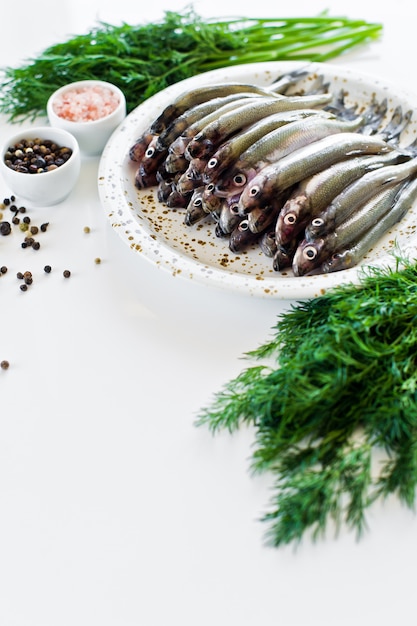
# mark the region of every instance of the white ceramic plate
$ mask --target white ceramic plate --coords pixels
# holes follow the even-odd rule
[[[296,300],[314,297],[341,283],[357,282],[361,265],[388,265],[396,261],[391,251],[411,248],[415,238],[416,206],[412,209],[398,225],[388,233],[356,268],[332,273],[307,277],[294,277],[290,271],[277,272],[272,269],[272,261],[256,246],[244,253],[236,254],[229,251],[227,240],[215,237],[213,221],[205,221],[191,227],[184,224],[185,209],[171,209],[157,201],[156,188],[138,190],[134,184],[134,175],[138,165],[129,160],[129,149],[163,109],[179,94],[191,88],[219,82],[236,81],[267,85],[285,73],[303,64],[292,62],[273,62],[238,66],[209,72],[178,83],[160,92],[136,108],[113,134],[103,152],[99,167],[98,185],[101,202],[113,227],[132,250],[173,275],[256,296]],[[346,93],[346,103],[367,106],[374,96],[380,101],[386,98],[388,102],[387,121],[399,104],[404,112],[414,109],[415,101],[411,95],[401,91],[396,87],[332,64],[314,64],[313,68],[330,82],[330,88],[336,95],[342,88]],[[417,116],[413,114],[411,122],[401,136],[401,144],[405,146],[415,139]]]

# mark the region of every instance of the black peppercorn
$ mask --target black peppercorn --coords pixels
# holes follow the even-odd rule
[[[0,221],[0,234],[4,236],[6,236],[10,234],[11,232],[11,225],[10,223],[6,221],[2,221],[1,223]]]

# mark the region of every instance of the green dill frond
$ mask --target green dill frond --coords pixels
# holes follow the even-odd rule
[[[297,303],[277,319],[272,338],[245,356],[259,362],[252,375],[250,366],[241,377],[227,385],[228,389],[239,389],[238,395],[219,395],[213,410],[205,408],[203,424],[234,427],[247,420],[253,426],[255,443],[251,463],[252,472],[270,472],[275,479],[271,510],[262,519],[269,524],[267,540],[275,546],[300,540],[308,531],[314,539],[324,534],[329,524],[346,525],[361,536],[366,527],[366,510],[375,500],[395,494],[407,507],[414,508],[417,482],[417,266],[415,261],[399,258],[393,267],[367,268],[360,277],[359,285],[348,284],[333,288],[323,296]],[[387,460],[379,463],[376,475],[370,474],[373,455],[382,452]],[[262,360],[272,357],[274,365],[262,370]]]
[[[125,93],[128,113],[151,96],[172,84],[209,70],[240,64],[276,60],[308,60],[323,61],[341,54],[346,50],[379,38],[383,25],[322,14],[316,17],[254,19],[242,18],[204,20],[188,7],[182,13],[166,11],[162,21],[135,25],[124,23],[119,26],[100,22],[86,34],[70,36],[66,41],[48,47],[36,57],[27,59],[20,67],[4,67],[0,74],[0,112],[8,116],[11,121],[45,115],[47,100],[54,90],[70,82],[86,79],[100,79],[114,83]]]

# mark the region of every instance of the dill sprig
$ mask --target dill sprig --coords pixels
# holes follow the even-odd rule
[[[254,428],[255,442],[251,465],[253,472],[271,472],[275,481],[271,509],[261,518],[269,523],[266,539],[274,546],[300,541],[308,530],[314,538],[324,534],[331,521],[337,530],[342,523],[361,536],[366,526],[366,510],[376,500],[393,495],[410,508],[414,506],[417,480],[417,265],[413,261],[396,259],[395,267],[369,268],[361,274],[359,285],[348,284],[333,288],[320,297],[296,303],[278,318],[271,339],[244,356],[259,363],[247,368],[215,395],[212,404],[201,411],[196,424],[208,426],[214,433],[224,428],[232,432],[245,421]],[[376,472],[371,463],[377,453],[380,457]]]
[[[20,66],[3,68],[0,80],[0,112],[8,116],[10,120],[32,118],[45,113],[47,100],[53,91],[69,82],[87,79],[100,79],[114,83],[125,92],[128,113],[150,96],[174,83],[206,71],[233,65],[263,61],[294,60],[324,61],[334,57],[353,47],[379,38],[383,25],[344,17],[332,17],[324,13],[314,17],[286,18],[262,18],[202,19],[190,7],[181,12],[166,11],[161,22],[133,25],[125,23],[119,26],[100,22],[87,33],[73,36],[61,43],[48,47],[35,58],[30,58]]]

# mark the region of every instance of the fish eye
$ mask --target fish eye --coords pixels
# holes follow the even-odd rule
[[[310,261],[314,260],[317,256],[318,253],[316,248],[311,245],[309,245],[304,248],[303,253],[304,257],[308,260]]]
[[[311,223],[313,227],[321,227],[324,223],[324,219],[322,218],[316,217],[318,218],[314,218]]]
[[[153,147],[148,147],[148,148],[145,153],[145,155],[147,158],[151,158],[155,153],[155,148]]]
[[[240,173],[241,174],[236,174],[233,179],[233,182],[236,184],[234,185],[240,186],[244,185],[246,182],[246,177],[244,174]]]
[[[293,213],[288,213],[284,216],[283,220],[286,225],[292,225],[296,223],[296,215]]]
[[[214,158],[214,157],[210,159],[207,164],[207,168],[212,169],[216,167],[217,163],[217,158]]]
[[[215,187],[213,183],[210,183],[206,185],[205,190],[206,192],[211,193],[214,191]]]
[[[196,197],[193,202],[193,206],[198,207],[202,206],[202,201],[201,197]]]
[[[249,223],[248,220],[243,220],[239,223],[238,228],[239,230],[245,232],[243,231],[247,231],[249,227]]]
[[[229,209],[232,214],[234,215],[238,215],[238,205],[239,204],[235,203],[231,205],[230,205]]]
[[[253,197],[257,196],[260,192],[260,188],[257,185],[250,187],[249,194],[252,198]]]

